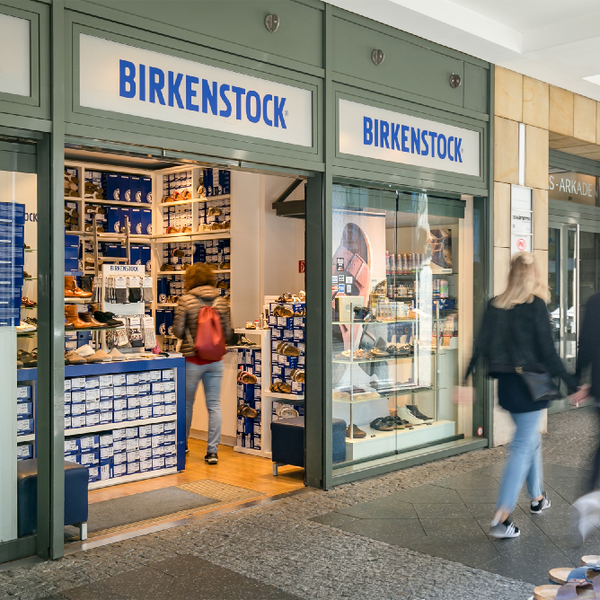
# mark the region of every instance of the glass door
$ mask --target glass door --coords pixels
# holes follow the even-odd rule
[[[568,371],[575,372],[577,363],[577,348],[579,331],[585,312],[585,307],[590,297],[594,294],[600,292],[600,233],[587,230],[583,232],[579,224],[560,224],[556,223],[549,228],[549,258],[548,271],[550,299],[548,306],[556,349],[563,360]],[[567,399],[553,403],[549,412],[558,412],[569,407]]]

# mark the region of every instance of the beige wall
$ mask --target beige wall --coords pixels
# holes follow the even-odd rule
[[[518,137],[519,123],[525,123],[525,186],[533,188],[534,235],[533,239],[534,255],[543,273],[547,273],[548,259],[548,181],[549,131],[590,143],[600,144],[600,103],[570,92],[496,66],[495,73],[494,213],[494,288],[493,292],[495,296],[505,290],[510,264],[510,184],[518,184]],[[496,401],[494,412],[494,445],[506,444],[512,435],[513,426],[509,414],[499,408]]]

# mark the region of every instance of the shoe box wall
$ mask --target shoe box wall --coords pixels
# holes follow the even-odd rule
[[[135,362],[67,368],[64,388],[65,426],[65,457],[89,468],[89,482],[95,487],[120,483],[119,478],[127,477],[124,481],[140,479],[173,472],[184,465],[183,421],[184,405],[183,385],[179,385],[184,377],[184,359],[160,359],[153,362]],[[19,460],[35,457],[35,393],[36,369],[19,370],[19,384],[17,388],[17,456]]]

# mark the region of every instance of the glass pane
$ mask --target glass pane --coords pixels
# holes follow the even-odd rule
[[[395,210],[389,209],[389,194],[384,203],[376,192],[335,185],[333,199],[332,232],[332,396],[334,470],[364,468],[367,461],[373,464],[395,460],[409,452],[425,452],[424,448],[472,435],[472,407],[460,415],[451,401],[452,390],[458,379],[459,228],[464,204],[440,209],[440,198],[432,208],[426,193],[400,195]],[[464,275],[472,285],[473,245],[469,250],[470,271]],[[346,429],[345,449],[340,445],[342,427]]]
[[[567,369],[573,373],[576,367],[577,337],[576,309],[575,304],[577,296],[576,290],[575,249],[577,232],[573,229],[569,229],[567,233],[566,292],[566,298],[567,302],[566,309],[565,355],[564,357]]]
[[[549,301],[548,308],[551,315],[552,333],[556,351],[560,354],[560,257],[560,230],[557,228],[549,228],[549,234],[548,253],[549,257],[548,270]]]
[[[34,383],[26,373],[31,370],[16,367],[24,367],[27,355],[23,355],[23,351],[30,351],[38,346],[35,336],[36,326],[25,322],[36,323],[37,309],[37,265],[37,255],[34,251],[37,245],[37,224],[33,215],[37,215],[37,175],[0,171],[0,211],[2,219],[2,234],[0,241],[0,377],[5,393],[0,396],[0,511],[0,542],[9,541],[33,531],[17,528],[17,462],[34,457],[35,435],[34,426],[35,396]]]

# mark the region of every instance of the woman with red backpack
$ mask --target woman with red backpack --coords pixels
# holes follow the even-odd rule
[[[173,332],[176,337],[182,340],[181,351],[186,359],[186,450],[191,427],[194,403],[198,385],[203,384],[209,420],[207,450],[205,461],[209,464],[218,464],[218,445],[221,434],[222,415],[220,401],[220,393],[224,367],[223,358],[226,352],[226,341],[232,337],[231,321],[229,303],[215,286],[215,276],[212,268],[206,263],[197,263],[190,266],[185,272],[185,284],[186,294],[181,297],[175,312],[173,324]]]

